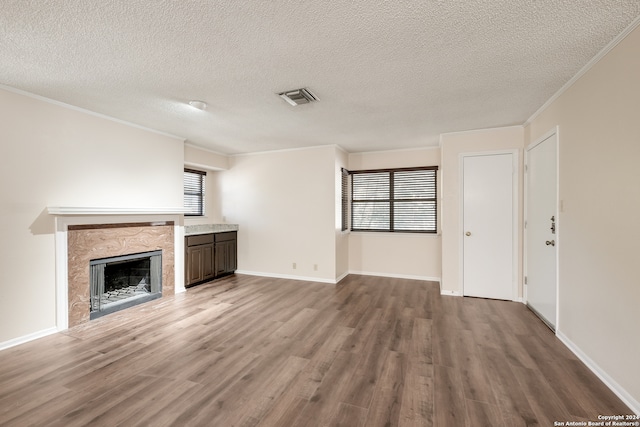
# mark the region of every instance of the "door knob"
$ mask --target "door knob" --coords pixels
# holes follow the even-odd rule
[[[549,242],[549,240],[544,243],[548,246],[550,245],[551,246],[555,246],[555,240],[550,240]]]
[[[471,236],[471,232],[468,231],[464,234],[467,236]]]

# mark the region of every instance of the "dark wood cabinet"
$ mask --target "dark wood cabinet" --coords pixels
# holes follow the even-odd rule
[[[192,286],[228,274],[233,273],[237,267],[237,231],[204,234],[185,237],[185,286]]]
[[[185,239],[185,284],[187,286],[207,280],[214,278],[214,265],[213,261],[214,247],[214,239],[212,233],[203,235],[187,236]]]
[[[214,260],[215,276],[217,277],[234,272],[237,267],[237,239],[236,232],[215,233],[214,255],[215,254]]]

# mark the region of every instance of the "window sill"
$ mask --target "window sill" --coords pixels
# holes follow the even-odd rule
[[[397,231],[393,232],[381,231],[363,231],[351,230],[348,232],[358,235],[365,235],[388,236],[406,236],[425,237],[429,237],[433,238],[437,237],[441,237],[441,233],[434,233],[412,232],[407,232]]]

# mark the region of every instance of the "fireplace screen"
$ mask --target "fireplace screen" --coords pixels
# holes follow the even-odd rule
[[[91,319],[161,297],[162,259],[162,250],[100,259],[90,261],[90,315]]]

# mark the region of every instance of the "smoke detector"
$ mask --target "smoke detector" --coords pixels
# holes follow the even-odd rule
[[[319,99],[307,88],[300,88],[302,89],[297,89],[283,92],[278,94],[280,97],[293,106],[304,104],[317,101]]]

